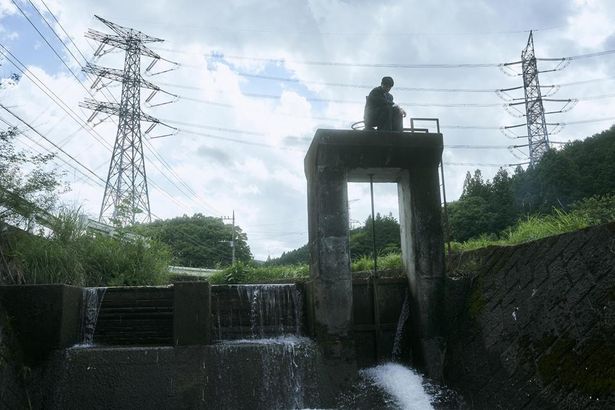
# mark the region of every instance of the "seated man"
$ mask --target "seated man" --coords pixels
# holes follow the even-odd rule
[[[373,129],[375,126],[378,130],[393,131],[402,131],[403,127],[403,117],[407,116],[403,109],[393,102],[393,97],[389,92],[393,86],[394,82],[391,77],[386,76],[382,78],[381,85],[373,89],[366,98],[366,103],[364,111],[364,120],[366,129]]]

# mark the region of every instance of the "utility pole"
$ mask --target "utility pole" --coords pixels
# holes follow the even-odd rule
[[[235,253],[235,214],[233,209],[232,213],[232,217],[224,216],[220,218],[223,220],[232,220],[232,231],[230,245],[232,249],[232,265],[234,265],[236,260]]]
[[[162,91],[159,87],[143,79],[141,75],[141,55],[154,59],[146,69],[147,73],[161,59],[159,55],[147,47],[145,43],[160,42],[164,40],[149,36],[139,31],[117,25],[100,17],[94,16],[112,30],[116,34],[106,34],[89,28],[85,36],[100,43],[93,57],[101,57],[116,48],[125,49],[124,70],[119,70],[89,64],[82,70],[97,77],[92,86],[94,90],[100,83],[100,88],[106,87],[102,79],[121,82],[122,87],[120,103],[103,102],[88,98],[79,105],[94,111],[88,120],[90,123],[99,112],[107,114],[106,118],[116,114],[119,118],[116,137],[108,172],[104,194],[99,217],[100,222],[112,221],[116,224],[123,225],[151,221],[150,205],[141,130],[141,120],[151,123],[145,134],[149,133],[160,121],[142,112],[140,93],[142,87],[153,91],[144,102],[149,102],[157,92]]]

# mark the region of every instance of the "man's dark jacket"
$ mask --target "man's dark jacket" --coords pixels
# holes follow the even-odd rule
[[[364,116],[365,126],[369,128],[370,127],[379,126],[378,122],[382,117],[383,111],[391,108],[394,104],[392,95],[384,90],[382,86],[378,86],[372,90],[366,98],[366,103],[364,111]]]

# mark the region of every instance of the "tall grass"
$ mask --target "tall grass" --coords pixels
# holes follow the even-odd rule
[[[167,269],[170,259],[170,252],[165,246],[155,241],[145,240],[128,240],[120,236],[115,238],[86,232],[79,223],[77,211],[66,211],[61,213],[51,230],[43,235],[16,235],[10,244],[8,255],[19,275],[11,275],[15,282],[32,284],[53,283],[61,283],[82,286],[156,285],[165,283],[167,279]]]
[[[285,281],[304,280],[309,278],[309,266],[306,264],[268,266],[258,266],[237,262],[234,266],[228,267],[210,276],[208,280],[214,284],[237,283],[269,283],[279,281]],[[378,257],[377,263],[379,271],[402,272],[402,264],[400,254],[394,253]],[[373,270],[373,259],[369,257],[365,256],[352,262],[351,267],[352,272],[361,272]]]
[[[398,253],[389,253],[389,254],[377,257],[377,266],[378,270],[397,271],[401,271],[403,268],[401,259],[401,255]],[[352,272],[368,271],[372,271],[374,266],[374,262],[372,257],[368,256],[363,256],[352,262],[351,267]]]
[[[586,213],[573,211],[569,213],[559,209],[554,209],[553,214],[544,216],[528,216],[524,219],[519,221],[512,227],[502,233],[498,239],[495,235],[483,235],[477,238],[471,239],[463,243],[453,242],[452,247],[454,251],[465,251],[477,249],[493,245],[505,246],[519,244],[563,233],[574,231],[587,227],[591,225],[592,220]]]
[[[309,277],[309,268],[307,264],[268,266],[256,266],[238,261],[234,266],[228,267],[221,271],[215,273],[209,278],[210,282],[214,284],[235,283],[269,283],[277,281],[282,281],[301,280]]]

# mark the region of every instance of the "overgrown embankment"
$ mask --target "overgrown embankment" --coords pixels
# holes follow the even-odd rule
[[[449,281],[448,299],[450,331],[445,371],[448,382],[463,392],[468,403],[479,409],[527,409],[546,408],[570,409],[585,408],[598,409],[615,408],[615,275],[615,222],[510,247],[490,247],[466,253],[456,259],[458,276]]]

